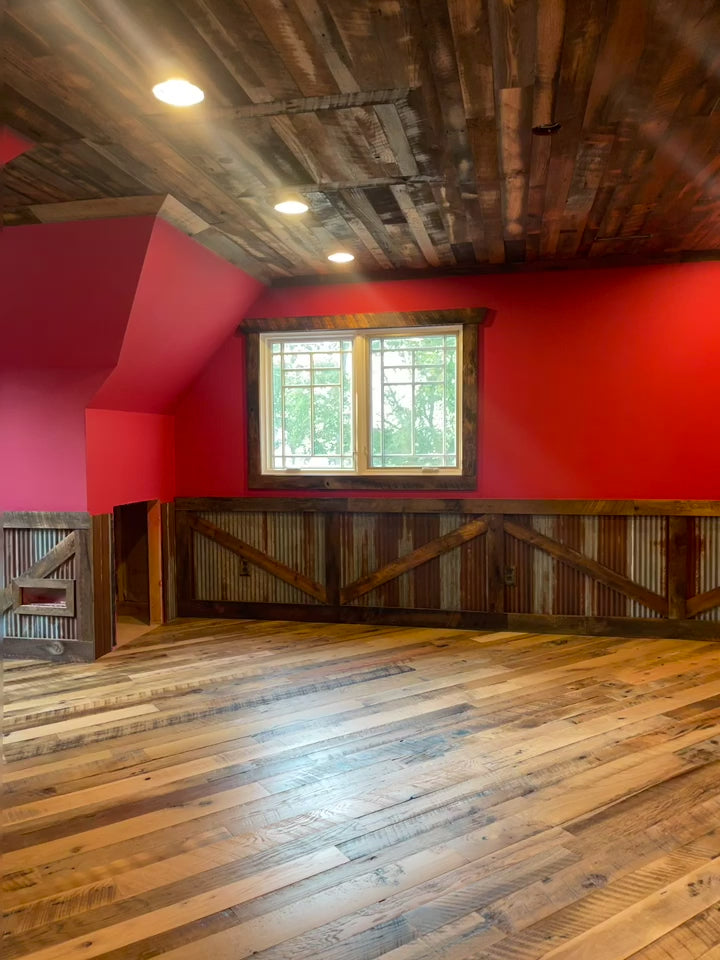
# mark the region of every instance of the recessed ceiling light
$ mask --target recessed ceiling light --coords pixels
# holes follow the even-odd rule
[[[182,78],[171,78],[153,86],[152,91],[156,98],[170,105],[181,107],[194,105],[204,100],[204,92],[197,86]]]
[[[299,200],[289,199],[278,202],[274,206],[275,210],[284,214],[293,215],[301,214],[307,212],[309,208],[307,204]]]
[[[356,258],[351,253],[345,252],[337,252],[329,255],[327,260],[337,263],[347,263],[352,261]]]

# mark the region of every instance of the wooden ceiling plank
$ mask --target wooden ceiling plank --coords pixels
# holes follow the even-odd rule
[[[399,86],[410,86],[410,54],[411,40],[407,16],[408,3],[401,3],[396,0],[379,0],[375,2],[359,2],[355,0],[330,0],[324,5],[332,15],[333,22],[346,52],[353,76],[361,89],[370,89],[376,85],[380,76],[383,83]]]
[[[524,235],[526,231],[528,180],[531,157],[531,132],[533,109],[537,39],[538,0],[523,0],[510,6],[498,0],[489,0],[488,9],[495,93],[495,109],[498,120],[500,183],[504,246],[514,259],[524,259]]]
[[[428,264],[435,266],[440,266],[440,258],[426,230],[425,225],[412,200],[405,185],[394,185],[391,189],[405,217],[417,244]]]
[[[311,31],[294,2],[285,0],[245,0],[246,5],[253,14],[281,59],[302,95],[310,97],[336,93],[341,90],[334,78]]]
[[[455,260],[449,229],[459,230],[468,217],[468,208],[460,196],[462,185],[466,185],[475,194],[476,172],[470,131],[466,122],[468,110],[464,102],[459,63],[455,48],[457,19],[462,22],[467,48],[474,19],[467,20],[468,8],[458,3],[448,5],[431,0],[418,0],[417,5],[408,4],[408,30],[414,38],[412,52],[415,77],[420,85],[411,99],[411,105],[424,115],[426,127],[424,141],[426,157],[415,155],[420,169],[431,167],[440,173],[445,187],[443,207],[438,210],[445,232],[442,242],[444,250],[442,256],[436,251],[435,258]],[[475,231],[473,250],[484,248],[480,238],[483,230],[479,225]],[[477,200],[473,197],[471,209],[480,210]],[[463,81],[467,86],[470,82],[469,75],[464,72]],[[431,38],[431,43],[423,43],[423,37]],[[464,234],[461,243],[469,243]]]
[[[243,90],[253,104],[288,99],[301,94],[297,84],[285,66],[280,55],[268,38],[264,30],[243,0],[184,0],[183,9],[185,15]]]
[[[273,117],[270,121],[271,126],[278,136],[293,154],[298,162],[308,173],[310,180],[317,183],[323,179],[323,171],[315,151],[313,140],[304,135],[303,127],[307,128],[309,124],[315,125],[313,118],[317,119],[313,113],[306,124],[295,122],[296,118],[291,116]]]
[[[183,228],[239,263],[257,261],[255,273],[269,278],[328,271],[326,245],[342,241],[353,248],[361,271],[465,268],[473,258],[494,268],[518,260],[660,258],[720,245],[716,145],[720,135],[720,7],[705,0],[659,0],[651,6],[612,0],[486,0],[243,0],[54,0],[43,4],[13,0],[5,34],[6,121],[36,144],[8,167],[5,206],[10,222],[34,218],[30,206],[170,193],[185,209]],[[185,113],[155,105],[150,96],[151,79],[173,66],[190,73],[206,90],[206,104]],[[276,193],[287,188],[314,194],[312,215],[295,221],[279,218],[271,209]],[[555,119],[563,126],[554,138],[529,138],[530,125]],[[629,233],[654,234],[649,240],[625,239]]]
[[[441,265],[449,267],[456,266],[457,262],[454,246],[451,242],[446,225],[445,219],[442,215],[437,203],[431,185],[423,183],[406,184],[408,192],[429,236]],[[466,240],[466,246],[472,249],[471,244]]]
[[[166,196],[145,196],[119,198],[80,200],[64,203],[54,203],[31,206],[32,212],[40,222],[50,223],[91,220],[95,219],[137,216],[153,216],[158,215]]]
[[[297,114],[310,114],[328,110],[334,111],[376,105],[388,105],[405,102],[409,92],[408,88],[387,88],[385,89],[374,89],[352,93],[336,93],[310,97],[301,97],[224,107],[210,107],[201,104],[191,113],[154,113],[145,115],[147,119],[176,126],[205,124],[209,121],[220,120],[249,120],[266,117],[287,116]]]
[[[346,179],[354,181],[361,180],[367,175],[367,171],[358,169],[353,159],[351,146],[346,135],[344,128],[334,121],[334,114],[325,112],[321,115],[305,113],[285,119],[274,120],[273,124],[282,130],[302,158],[303,164],[310,173],[310,179],[320,183]]]
[[[566,203],[572,182],[578,150],[584,131],[594,132],[595,126],[588,122],[588,101],[594,80],[596,59],[605,28],[607,8],[607,0],[588,0],[581,5],[573,4],[567,6],[559,72],[557,80],[554,119],[562,123],[561,131],[551,138],[549,158],[539,148],[536,157],[546,168],[544,197],[540,200],[540,185],[534,187],[533,212],[542,209],[538,253],[541,259],[552,258],[557,251]]]
[[[395,152],[391,147],[379,118],[373,109],[354,108],[349,110],[335,112],[331,118],[342,129],[346,142],[354,157],[358,169],[365,169],[367,176],[397,176],[402,174]]]
[[[693,212],[704,202],[707,206],[702,209],[700,215],[712,232],[716,243],[720,242],[720,235],[713,230],[713,218],[716,211],[720,210],[720,186],[718,182],[720,171],[720,159],[717,153],[717,144],[720,140],[720,115],[715,126],[709,129],[704,125],[704,135],[700,136],[691,127],[688,131],[687,149],[683,150],[680,140],[674,137],[669,141],[667,149],[659,148],[656,155],[657,160],[662,153],[662,162],[666,172],[663,188],[655,203],[641,222],[639,232],[652,234],[652,238],[647,245],[650,252],[663,250],[671,237],[674,247],[680,242],[681,249],[692,249],[684,243],[697,243],[696,237],[685,236]]]
[[[476,181],[476,197],[467,205],[468,217],[481,220],[481,229],[473,231],[472,242],[476,257],[500,264],[505,258],[500,172],[498,122],[495,92],[495,68],[487,4],[479,5],[472,0],[449,0],[448,7],[468,136]]]
[[[295,5],[303,18],[324,58],[328,68],[341,92],[350,92],[359,91],[360,87],[351,67],[351,59],[329,8],[317,0],[294,0]]]
[[[402,266],[410,266],[415,265],[417,254],[413,244],[412,254],[409,258],[402,249],[397,249],[393,243],[391,235],[388,230],[388,225],[383,221],[368,197],[367,191],[359,189],[345,189],[332,196],[332,201],[351,226],[355,219],[365,227],[374,239],[377,245],[383,252],[393,267]]]
[[[87,199],[98,195],[96,191],[88,190],[81,184],[74,183],[38,162],[37,158],[27,155],[21,155],[15,159],[10,169],[4,173],[4,180],[22,187],[24,192],[31,197],[30,203],[35,202],[40,195],[46,202],[55,202],[76,199]],[[4,197],[4,206],[9,209],[8,204],[8,198]]]
[[[648,34],[650,5],[642,3],[628,3],[624,0],[608,0],[607,24],[597,58],[594,64],[593,80],[588,95],[583,127],[592,130],[614,120],[624,119],[624,115],[618,115],[617,108],[624,109],[632,89],[632,84]]]
[[[532,126],[554,122],[556,118],[556,102],[564,44],[566,37],[566,0],[538,0],[538,5],[535,58],[536,62],[533,104]],[[552,143],[550,137],[531,137],[528,182],[525,256],[529,260],[539,257],[541,224],[545,203],[545,193]]]
[[[490,41],[487,4],[479,4],[473,0],[448,0],[448,9],[465,113],[467,120],[490,119],[495,117],[494,76],[493,56]]]
[[[399,172],[403,176],[418,176],[419,168],[411,145],[396,106],[389,103],[375,105],[375,112],[381,124],[388,142],[395,156]]]
[[[314,193],[309,196],[313,213],[332,237],[344,244],[349,241],[359,240],[377,264],[384,269],[391,269],[393,264],[372,233],[346,202],[341,193],[330,195],[323,193]]]
[[[281,267],[278,263],[259,259],[255,253],[248,252],[238,241],[215,227],[206,227],[206,229],[193,235],[195,240],[227,261],[238,267],[257,279],[265,281],[278,277],[290,275],[290,271]]]
[[[612,133],[587,138],[581,145],[576,157],[574,170],[560,227],[561,233],[570,234],[574,239],[566,237],[564,244],[564,256],[574,256],[582,241],[586,225],[605,172],[614,141]]]
[[[502,88],[498,91],[500,134],[500,156],[503,221],[503,232],[505,241],[521,241],[527,229],[527,207],[531,153],[531,132],[533,101],[533,87]]]
[[[535,60],[535,69],[532,124],[537,125],[549,123],[555,121],[555,107],[566,21],[566,0],[538,0]]]

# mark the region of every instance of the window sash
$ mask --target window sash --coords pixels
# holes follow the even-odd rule
[[[259,335],[259,369],[260,459],[262,475],[291,476],[295,475],[352,477],[371,476],[462,476],[462,385],[463,329],[461,324],[437,327],[387,328],[360,330],[328,330],[315,333],[265,333]],[[372,392],[370,341],[396,338],[409,339],[428,336],[456,337],[455,414],[456,466],[372,466]],[[354,446],[352,452],[353,468],[335,469],[308,466],[279,468],[274,465],[273,375],[272,358],[272,344],[307,343],[312,341],[333,342],[350,341],[352,354],[352,409],[351,418]]]

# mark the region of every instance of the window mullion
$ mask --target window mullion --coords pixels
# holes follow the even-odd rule
[[[354,381],[355,421],[356,468],[358,473],[367,473],[369,464],[368,448],[370,423],[370,395],[368,353],[368,339],[363,335],[357,335],[353,342],[353,367]]]

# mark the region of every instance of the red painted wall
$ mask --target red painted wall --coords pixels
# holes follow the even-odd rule
[[[152,234],[117,365],[93,401],[94,408],[166,413],[222,343],[240,323],[248,307],[264,289],[263,285],[158,218],[154,223]]]
[[[87,489],[88,509],[91,514],[111,513],[114,506],[126,503],[157,499],[167,502],[174,498],[175,476],[174,437],[174,420],[172,416],[91,409],[86,411],[87,461]]]
[[[496,313],[483,335],[480,444],[481,460],[478,488],[472,495],[494,498],[720,498],[720,445],[717,441],[720,405],[720,263],[698,263],[666,266],[324,286],[268,290],[252,307],[251,316],[280,316],[486,306]],[[241,352],[235,342],[227,342],[176,409],[178,496],[243,496],[247,490],[243,459],[243,372]]]
[[[157,498],[172,499],[174,492],[173,417],[161,416],[196,376],[223,340],[233,331],[262,285],[153,216],[18,227],[0,231],[0,510],[70,510],[104,512],[118,503]],[[146,412],[154,416],[113,415],[111,410]],[[87,418],[87,442],[85,410],[91,405],[97,409]]]
[[[7,126],[0,126],[0,166],[8,163],[16,157],[35,146],[31,141],[23,137]]]
[[[0,369],[0,511],[85,511],[87,507],[84,409],[98,387],[103,375],[95,372],[52,369],[26,370]]]
[[[176,437],[177,496],[243,496],[247,494],[246,457],[246,415],[244,385],[244,340],[234,336],[223,345],[175,408]]]
[[[0,510],[86,511],[87,507],[85,430],[85,410],[117,359],[152,228],[152,218],[14,227],[0,232]]]
[[[0,366],[87,368],[104,368],[107,373],[117,362],[154,223],[152,216],[68,223],[42,224],[6,228],[0,232],[0,331],[2,335]]]

